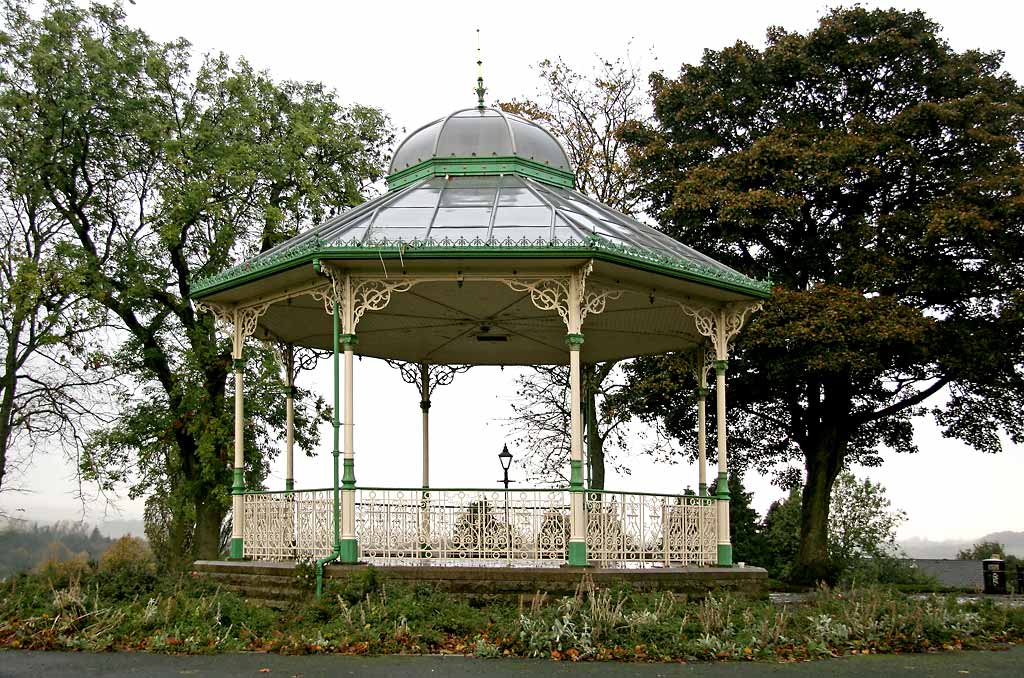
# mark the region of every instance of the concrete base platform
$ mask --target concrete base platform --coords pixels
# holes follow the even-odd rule
[[[539,592],[554,596],[572,595],[585,577],[601,588],[627,585],[636,591],[668,591],[693,597],[703,597],[710,592],[727,591],[748,596],[763,597],[767,596],[767,573],[763,568],[671,567],[636,569],[619,569],[560,567],[549,568],[456,566],[444,567],[424,566],[373,566],[381,581],[430,586],[448,592],[473,596],[510,595],[532,595]],[[294,566],[290,563],[247,561],[197,561],[194,568],[197,572],[230,586],[256,591],[261,581],[281,587],[291,577]],[[353,574],[365,572],[368,565],[334,565],[325,566],[325,579],[344,579]]]

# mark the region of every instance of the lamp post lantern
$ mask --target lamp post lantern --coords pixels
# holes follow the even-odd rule
[[[499,461],[503,470],[503,479],[498,482],[502,482],[506,491],[507,491],[510,483],[509,476],[509,471],[513,455],[510,453],[506,443],[503,447],[502,452],[498,454]]]

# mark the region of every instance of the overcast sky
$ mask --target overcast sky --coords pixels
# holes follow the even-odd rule
[[[833,2],[597,2],[360,2],[139,0],[126,8],[129,20],[160,41],[185,36],[199,53],[221,51],[244,58],[279,79],[318,80],[336,89],[342,102],[378,106],[387,111],[400,131],[413,129],[452,110],[474,104],[476,28],[481,30],[488,101],[528,95],[536,90],[536,62],[560,56],[579,69],[588,69],[597,56],[629,56],[645,69],[675,74],[681,63],[698,62],[704,49],[719,49],[739,39],[762,47],[766,28],[774,24],[803,32],[813,27]],[[854,470],[884,483],[895,506],[909,513],[900,537],[971,538],[997,530],[1024,529],[1024,505],[1018,493],[1024,469],[1024,448],[1007,445],[1003,455],[987,456],[943,438],[929,421],[916,425],[921,454],[910,457],[888,454],[883,468]],[[493,486],[501,473],[496,455],[509,437],[501,422],[509,415],[515,369],[476,368],[435,393],[432,415],[432,485],[437,486]],[[366,358],[356,363],[356,474],[360,485],[419,485],[419,394],[382,363]],[[1024,4],[1012,1],[922,2],[861,2],[865,6],[920,8],[944,27],[944,36],[957,51],[973,48],[1005,51],[1004,69],[1024,81],[1024,47],[1020,38]],[[21,515],[46,520],[81,517],[71,467],[54,457],[38,457],[20,483],[33,493],[5,496],[0,506],[7,511],[26,509]],[[696,484],[696,469],[682,465],[660,468],[641,456],[628,458],[633,474],[608,478],[608,488],[674,492]],[[329,430],[325,430],[319,456],[296,459],[296,488],[330,486]],[[782,493],[766,480],[751,476],[746,479],[761,513]],[[123,498],[112,517],[141,518],[141,505]],[[324,369],[305,377],[307,385],[330,393],[330,374]],[[278,460],[269,486],[283,490],[283,460]],[[98,502],[90,506],[86,519],[100,520],[106,507]]]

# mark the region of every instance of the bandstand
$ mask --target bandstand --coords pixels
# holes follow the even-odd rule
[[[230,326],[233,338],[235,393],[235,441],[231,557],[265,561],[316,558],[321,562],[397,564],[653,567],[731,565],[727,477],[726,376],[729,346],[747,318],[769,294],[769,284],[752,279],[574,190],[574,176],[565,152],[553,135],[534,123],[481,104],[431,122],[409,135],[394,152],[386,193],[193,286],[195,305]],[[367,487],[358,485],[353,410],[356,355],[424,366],[568,364],[570,372],[570,482],[556,489],[456,489],[429,487],[427,446],[423,449],[424,486],[409,488]],[[682,494],[682,477],[646,493],[589,489],[584,485],[581,404],[581,364],[668,352],[690,354],[698,380],[699,495]],[[333,485],[325,489],[295,488],[292,481],[292,434],[288,434],[286,487],[282,489],[246,488],[243,481],[244,345],[248,337],[284,345],[290,428],[294,346],[333,352],[334,394]],[[713,391],[717,405],[717,494],[706,493],[704,399]],[[416,461],[411,449],[401,463]]]

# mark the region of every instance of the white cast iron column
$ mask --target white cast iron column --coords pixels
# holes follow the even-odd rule
[[[715,353],[717,422],[718,475],[716,497],[717,501],[718,565],[727,566],[732,565],[732,550],[730,538],[729,509],[729,497],[727,461],[726,398],[725,376],[728,359],[729,344],[741,329],[748,314],[762,307],[763,302],[755,301],[734,303],[715,308],[699,306],[676,300],[683,313],[693,318],[697,333],[710,339]],[[706,359],[701,359],[701,370]]]
[[[718,467],[717,491],[718,503],[718,565],[732,565],[732,549],[730,535],[730,498],[728,484],[727,461],[726,400],[726,382],[725,378],[727,359],[727,353],[725,357],[715,361],[716,377],[716,392],[717,410],[716,414],[717,432]]]
[[[294,347],[289,343],[284,350],[286,378],[286,469],[285,488],[288,492],[294,489],[294,403],[295,390],[294,381],[295,377],[294,364]]]
[[[341,557],[342,563],[356,563],[358,559],[358,548],[355,531],[355,491],[354,458],[354,349],[357,343],[355,328],[354,296],[351,276],[346,273],[344,281],[344,333],[341,338],[344,351],[344,450],[342,487],[343,491]]]
[[[584,292],[584,272],[574,271],[569,281],[567,300],[567,322],[568,332],[566,340],[569,347],[570,369],[570,497],[571,503],[570,528],[570,538],[568,550],[569,566],[587,566],[585,495],[583,483],[583,471],[581,397],[581,378],[580,351],[584,339],[581,331],[582,317],[582,307]]]
[[[232,494],[232,536],[229,555],[230,559],[242,559],[244,551],[243,537],[244,519],[244,406],[243,380],[244,362],[243,358],[244,336],[244,324],[241,317],[242,313],[236,310],[234,314],[232,351],[234,378],[234,460]]]
[[[698,426],[697,435],[699,487],[698,494],[702,497],[707,495],[706,440],[706,398],[708,393],[707,382],[707,371],[705,367],[705,353],[701,347],[696,359],[697,393],[697,408]]]

